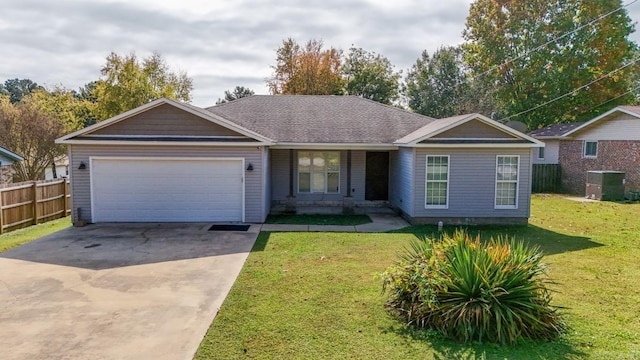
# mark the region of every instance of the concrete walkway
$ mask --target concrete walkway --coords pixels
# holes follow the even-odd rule
[[[260,231],[283,232],[355,232],[378,233],[401,229],[410,225],[405,220],[395,214],[381,213],[371,213],[367,215],[371,218],[372,222],[367,224],[357,225],[306,225],[284,224],[263,224]]]

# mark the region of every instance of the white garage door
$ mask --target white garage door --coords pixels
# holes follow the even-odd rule
[[[243,221],[243,163],[241,159],[169,159],[93,158],[91,162],[92,218],[94,222],[200,222],[223,221]]]

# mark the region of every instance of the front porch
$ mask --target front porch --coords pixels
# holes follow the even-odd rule
[[[301,214],[357,214],[390,212],[393,207],[390,201],[391,164],[394,150],[364,149],[329,149],[272,149],[269,156],[271,185],[270,214],[296,213]]]

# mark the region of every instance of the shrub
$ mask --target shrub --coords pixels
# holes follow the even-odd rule
[[[539,248],[527,246],[512,239],[497,238],[483,244],[478,238],[472,240],[466,233],[459,231],[452,236],[446,235],[440,240],[430,239],[412,242],[410,247],[400,256],[399,262],[382,273],[383,291],[390,295],[386,305],[388,310],[399,316],[409,325],[440,331],[447,337],[466,342],[473,341],[512,344],[521,339],[554,339],[566,330],[565,326],[557,307],[550,305],[551,297],[547,287],[551,282],[546,273]]]

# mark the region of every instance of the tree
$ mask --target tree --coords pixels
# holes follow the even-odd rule
[[[343,73],[346,79],[346,93],[350,95],[355,95],[386,104],[390,104],[399,97],[399,82],[400,74],[393,71],[394,67],[386,57],[372,52],[368,52],[360,48],[351,47],[343,67]]]
[[[7,96],[0,96],[0,144],[24,156],[24,161],[14,163],[15,177],[20,181],[41,179],[45,169],[50,163],[52,159],[63,153],[63,147],[54,143],[55,139],[63,135],[64,131],[63,124],[54,113],[47,112],[31,94],[21,99],[20,103],[12,104]]]
[[[309,40],[303,48],[292,39],[288,38],[276,52],[276,65],[272,66],[274,73],[272,77],[267,80],[267,84],[272,94],[326,95],[342,95],[344,86],[344,80],[341,73],[342,57],[342,51],[332,48],[323,51],[323,42],[315,39]]]
[[[415,112],[437,118],[442,118],[467,113],[477,112],[491,115],[494,106],[490,96],[490,91],[485,90],[484,84],[477,80],[471,79],[468,75],[469,70],[463,63],[461,47],[442,47],[430,56],[427,51],[423,52],[409,71],[405,79],[406,85],[405,93],[408,101],[409,108]]]
[[[134,53],[124,56],[111,53],[106,59],[106,65],[101,69],[102,79],[95,84],[92,94],[96,100],[93,112],[99,121],[114,116],[161,97],[173,99],[186,102],[190,101],[190,93],[193,87],[191,79],[183,72],[176,73],[171,71],[160,54],[156,53],[140,62]]]
[[[54,115],[62,124],[65,132],[69,133],[76,131],[85,127],[86,116],[89,115],[90,102],[77,97],[75,92],[67,89],[61,86],[56,86],[48,90],[42,89],[35,90],[27,97],[31,106],[36,106],[40,108],[45,112]]]
[[[9,99],[11,103],[15,103],[19,102],[22,98],[37,89],[42,89],[42,87],[37,84],[29,79],[20,79],[17,78],[13,79],[9,79],[4,82],[4,85],[0,84],[0,95],[9,95]]]
[[[245,97],[251,96],[255,94],[251,89],[240,86],[236,86],[232,92],[228,90],[225,91],[225,95],[223,99],[219,98],[216,102],[216,105],[221,104],[239,99]]]
[[[529,1],[507,0],[500,1],[486,0],[476,0],[471,6],[463,35],[466,41],[464,45],[465,59],[476,77],[487,77],[486,82],[493,85],[503,119],[517,120],[527,123],[531,129],[554,123],[585,120],[593,117],[604,110],[595,106],[630,90],[631,75],[638,70],[636,65],[624,66],[632,63],[636,45],[627,38],[633,30],[633,24],[624,9],[613,11],[621,6],[621,0],[593,1],[571,0],[533,0]],[[607,109],[616,105],[635,102],[633,93],[607,103]],[[586,26],[594,18],[615,11]],[[578,89],[590,83],[586,88]]]

